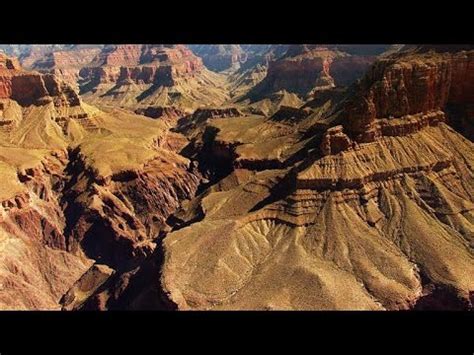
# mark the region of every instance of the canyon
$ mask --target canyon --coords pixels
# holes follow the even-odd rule
[[[473,46],[397,45],[180,45],[122,44],[118,45],[65,45],[1,46],[0,61],[0,175],[4,182],[0,189],[0,309],[131,310],[472,310],[474,301],[474,50]]]

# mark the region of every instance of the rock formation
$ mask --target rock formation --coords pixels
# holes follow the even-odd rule
[[[99,46],[89,46],[87,47],[75,46],[66,50],[54,50],[39,58],[31,64],[31,68],[39,71],[43,73],[50,73],[78,89],[78,82],[80,78],[79,72],[84,67],[90,64],[90,63],[100,51]]]
[[[235,309],[266,310],[349,310],[472,309],[474,300],[474,147],[473,143],[474,49],[470,46],[419,46],[305,45],[291,46],[276,56],[277,46],[241,46],[244,53],[275,53],[273,59],[233,71],[213,73],[185,46],[120,45],[104,47],[80,72],[81,96],[55,75],[25,71],[15,59],[0,56],[0,176],[5,183],[0,188],[0,308],[86,310],[128,309],[223,310]]]
[[[473,118],[470,114],[474,97],[474,59],[472,51],[446,52],[442,53],[430,51],[425,53],[410,53],[398,55],[379,60],[372,68],[359,86],[357,94],[347,108],[345,114],[348,118],[346,124],[348,132],[360,139],[371,140],[368,136],[376,134],[378,118],[388,119],[395,118],[403,120],[404,117],[422,113],[426,114],[441,109],[445,109],[449,112],[459,110],[465,112],[464,117],[458,118],[455,113],[449,120],[454,126],[465,126],[464,132],[472,132]]]
[[[0,309],[60,309],[60,299],[72,308],[81,302],[80,292],[93,292],[100,278],[93,269],[87,271],[96,260],[114,270],[121,271],[132,266],[153,252],[155,245],[154,240],[165,226],[165,220],[179,206],[181,201],[193,195],[200,178],[187,159],[177,154],[186,141],[181,135],[169,131],[164,123],[123,111],[104,112],[84,103],[72,88],[52,75],[26,71],[15,60],[0,56],[0,123],[0,173],[4,182],[0,190],[0,283],[2,287],[0,294]]]
[[[245,63],[247,59],[247,55],[246,54],[239,45],[191,45],[190,48],[196,55],[202,58],[205,66],[210,70],[218,72],[226,70],[236,70],[240,67],[241,63]]]
[[[186,112],[178,108],[171,106],[147,106],[149,107],[139,108],[135,110],[135,113],[149,117],[155,119],[159,119],[166,123],[170,128],[175,126],[178,119],[185,116]]]
[[[363,76],[365,72],[376,59],[376,55],[383,53],[383,49],[388,49],[387,45],[373,46],[375,47],[359,45],[350,46],[334,45],[321,46],[313,45],[293,45],[288,48],[283,56],[277,57],[268,63],[268,71],[266,77],[248,93],[248,97],[254,101],[279,91],[284,90],[303,97],[314,92],[331,88],[335,86],[348,86]]]
[[[288,45],[260,45],[250,44],[248,45],[189,45],[188,47],[198,56],[202,58],[205,66],[211,70],[218,72],[225,71],[231,72],[247,70],[258,65],[262,65],[266,66],[270,60],[280,57],[287,51]]]
[[[46,104],[50,102],[54,102],[55,106],[75,106],[79,105],[79,98],[77,94],[66,85],[59,81],[52,75],[42,75],[38,73],[25,71],[23,70],[17,60],[0,55],[0,99],[10,99],[15,101],[24,106],[33,104],[40,105]]]
[[[164,238],[161,246],[136,269],[111,278],[108,284],[92,296],[82,309],[114,309],[130,303],[134,309],[373,309],[472,309],[474,283],[473,244],[473,143],[450,127],[447,111],[454,102],[467,105],[473,88],[464,82],[456,83],[460,69],[467,78],[472,51],[454,51],[449,52],[399,53],[378,61],[354,91],[332,103],[314,104],[298,109],[284,107],[270,117],[246,116],[205,120],[201,128],[182,131],[193,137],[193,146],[183,151],[199,160],[200,169],[206,168],[214,172],[195,198],[185,203],[168,220],[171,230]],[[119,289],[126,284],[131,292]],[[155,280],[161,274],[161,285]]]
[[[287,148],[286,159],[272,169],[262,163],[270,157],[262,154],[259,165],[237,164],[250,153],[258,155],[262,147],[275,140],[248,140],[253,149],[246,151],[242,135],[234,152],[232,173],[217,185],[210,188],[190,204],[201,216],[199,221],[177,228],[164,239],[164,260],[162,284],[170,299],[181,309],[410,309],[429,298],[432,307],[436,307],[434,289],[443,289],[450,301],[446,308],[472,308],[473,279],[472,229],[473,195],[472,144],[446,125],[444,110],[451,100],[464,104],[472,102],[473,80],[455,82],[458,76],[469,77],[468,69],[472,63],[472,51],[441,54],[432,52],[426,55],[403,54],[379,61],[366,76],[360,89],[333,124],[343,123],[325,130],[319,147],[311,153],[311,144],[306,143],[306,152],[295,165],[291,165],[295,147]],[[221,125],[215,141],[225,137],[226,129]],[[308,122],[303,119],[298,126],[301,131]],[[193,220],[188,210],[181,218]]]
[[[166,46],[162,45],[120,45],[105,47],[92,62],[90,66],[84,67],[79,73],[84,80],[81,84],[81,92],[85,100],[94,104],[120,106],[135,109],[150,106],[173,106],[184,109],[196,109],[197,105],[210,104],[221,104],[227,97],[227,93],[223,88],[225,79],[217,74],[209,71],[204,67],[200,58],[195,56],[189,49],[181,45]]]

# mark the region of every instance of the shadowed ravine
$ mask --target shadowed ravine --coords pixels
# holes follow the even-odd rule
[[[0,309],[125,310],[472,310],[474,289],[474,145],[472,141],[474,90],[474,51],[471,46],[257,45],[114,45],[82,47],[74,45],[24,50],[20,60],[0,54],[0,258]]]

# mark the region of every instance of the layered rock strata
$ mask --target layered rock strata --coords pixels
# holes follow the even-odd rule
[[[344,51],[345,47],[332,45],[325,46],[307,45],[294,45],[289,47],[284,55],[268,63],[268,69],[266,77],[250,91],[248,97],[253,100],[259,99],[273,93],[283,90],[293,93],[303,97],[318,91],[330,89],[335,86],[349,86],[364,75],[366,71],[375,60],[376,56],[364,46],[360,46],[360,51],[350,54]]]
[[[193,54],[187,47],[180,45],[167,46],[161,45],[116,45],[105,47],[92,62],[89,66],[83,68],[80,72],[82,78],[81,89],[84,99],[92,103],[103,105],[117,105],[134,109],[150,106],[173,106],[186,109],[196,109],[196,102],[202,104],[221,103],[226,99],[228,94],[223,88],[225,79],[217,74],[208,71],[204,66],[201,59]]]
[[[190,48],[196,55],[202,58],[205,66],[211,70],[218,72],[226,70],[235,70],[239,69],[241,64],[247,62],[247,53],[238,45],[191,45]]]
[[[164,260],[161,277],[164,293],[177,309],[393,309],[472,309],[473,279],[469,276],[474,272],[473,253],[473,145],[450,127],[444,110],[451,97],[461,101],[470,95],[471,89],[463,90],[463,99],[459,98],[450,65],[432,52],[440,66],[430,69],[431,58],[417,55],[417,63],[408,74],[401,69],[395,77],[390,67],[384,71],[382,84],[369,72],[363,82],[367,84],[354,99],[343,104],[343,114],[329,112],[331,116],[311,114],[296,124],[303,153],[293,164],[260,170],[248,165],[241,169],[233,163],[230,173],[211,186],[175,215],[175,228],[163,241]],[[236,134],[236,127],[247,133],[264,122],[249,118],[244,122],[229,119],[211,123],[219,130],[209,139],[230,143],[234,133],[240,142],[226,158],[233,162],[245,155],[245,135]],[[307,135],[325,124],[331,125],[314,144]],[[409,57],[405,54],[390,58],[396,71]],[[465,63],[470,53],[456,52],[445,55]],[[274,138],[253,145],[252,154],[259,155],[259,150],[272,142]],[[287,150],[287,163],[300,153]],[[280,132],[283,142],[294,134]],[[374,72],[383,64],[383,60],[374,66]],[[355,111],[354,102],[363,103]],[[398,86],[397,91],[386,90]]]
[[[90,64],[93,59],[97,56],[101,49],[97,46],[97,47],[92,46],[83,48],[77,46],[66,50],[61,50],[53,51],[38,59],[31,64],[31,68],[40,72],[53,74],[61,80],[66,82],[78,90],[78,81],[81,79],[79,74],[82,68]]]
[[[178,134],[169,132],[166,125],[162,122],[120,110],[105,112],[84,103],[72,88],[52,75],[25,71],[14,60],[1,56],[0,61],[0,123],[0,176],[4,182],[0,189],[0,309],[59,309],[61,299],[65,308],[73,308],[87,298],[87,292],[92,294],[104,279],[102,269],[120,271],[132,267],[152,253],[167,218],[183,201],[193,196],[201,178],[187,159],[177,154],[186,143],[186,139]],[[97,270],[91,265],[96,261],[106,265]]]

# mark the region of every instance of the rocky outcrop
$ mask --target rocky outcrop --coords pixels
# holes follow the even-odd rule
[[[209,69],[218,72],[226,70],[237,70],[241,65],[247,61],[247,53],[238,45],[189,45],[190,49],[198,56],[202,58],[205,66]]]
[[[164,240],[165,258],[161,280],[164,288],[177,309],[412,309],[423,296],[419,270],[428,275],[429,283],[454,285],[453,297],[463,299],[464,309],[470,308],[469,293],[474,286],[465,271],[472,270],[472,229],[468,221],[472,213],[472,170],[462,162],[471,159],[472,145],[441,122],[437,127],[429,126],[407,136],[389,136],[367,144],[363,143],[351,150],[349,138],[341,132],[341,127],[332,129],[325,138],[327,156],[317,159],[308,158],[305,163],[277,183],[271,181],[269,171],[259,173],[238,185],[222,185],[209,190],[196,203],[204,214],[196,222],[172,232]],[[184,260],[193,260],[200,272],[194,273],[186,267]]]
[[[31,64],[31,68],[40,72],[53,74],[61,80],[66,82],[75,87],[77,87],[78,81],[80,77],[79,73],[82,68],[90,64],[90,63],[100,51],[100,47],[94,47],[78,48],[74,47],[67,50],[63,50],[53,51],[40,58]]]
[[[278,91],[283,90],[303,96],[316,92],[333,88],[335,86],[349,86],[364,75],[366,71],[375,60],[376,56],[366,54],[362,49],[361,54],[349,54],[341,50],[344,46],[340,48],[337,46],[297,45],[290,46],[284,55],[274,60],[269,62],[267,76],[257,85],[251,90],[248,96],[250,98],[257,99]]]
[[[173,86],[174,80],[182,77],[191,76],[202,69],[202,62],[198,57],[194,56],[190,50],[183,46],[162,46],[140,45],[119,45],[115,46],[107,46],[100,52],[92,62],[90,66],[83,68],[80,74],[84,79],[92,81],[94,83],[102,83],[115,82],[119,84],[124,84],[132,82],[136,84],[155,84],[159,86]]]
[[[120,83],[126,84],[127,83],[150,84],[154,83],[155,76],[157,73],[158,68],[154,66],[141,66],[139,67],[121,67],[119,76],[117,80]],[[162,70],[160,74],[162,76],[161,83],[167,86],[172,86],[173,82],[171,79],[171,73],[166,71]]]
[[[5,55],[1,55],[0,53],[0,69],[5,70],[5,69],[10,70],[20,70],[21,68],[19,61],[15,58],[11,58]]]
[[[33,72],[28,72],[23,70],[16,61],[6,58],[0,58],[0,99],[11,99],[16,101],[23,106],[27,106],[32,104],[43,105],[53,101],[56,106],[78,106],[80,102],[79,97],[70,86],[60,81],[53,75],[45,75]]]
[[[74,174],[81,174],[82,170],[90,173],[80,176],[79,180],[72,179],[64,198],[65,212],[69,217],[70,223],[68,227],[69,249],[74,252],[82,248],[91,257],[116,269],[123,268],[144,258],[154,250],[153,240],[164,226],[167,218],[179,205],[180,201],[188,198],[193,195],[200,179],[189,171],[185,160],[168,153],[149,161],[141,170],[125,170],[108,175],[104,175],[87,166],[82,152],[72,152],[77,156],[68,168]]]
[[[430,52],[423,54],[409,54],[399,58],[395,56],[383,59],[376,63],[368,73],[359,87],[358,93],[347,107],[345,113],[347,118],[344,124],[348,132],[358,140],[371,141],[378,118],[398,118],[419,113],[425,113],[442,109],[451,104],[456,105],[468,105],[472,102],[474,93],[473,66],[474,59],[473,52],[466,52],[444,53]]]
[[[417,67],[424,68],[421,72],[409,72],[404,78],[391,100],[382,105],[378,99],[393,82],[400,83],[400,77],[379,81],[365,77],[367,86],[348,102],[340,102],[347,109],[330,111],[315,124],[322,129],[325,122],[343,123],[331,127],[322,134],[318,150],[313,149],[311,138],[302,149],[307,151],[301,156],[298,149],[291,150],[302,159],[288,169],[261,170],[246,164],[246,175],[237,170],[237,160],[250,152],[244,149],[248,139],[253,142],[252,153],[267,162],[273,139],[262,145],[249,139],[250,119],[234,151],[234,169],[224,178],[192,201],[186,214],[179,215],[189,223],[182,224],[164,238],[164,261],[161,281],[166,294],[178,309],[438,309],[472,309],[471,296],[474,284],[468,275],[473,272],[472,255],[473,230],[470,221],[474,210],[473,197],[472,143],[445,124],[444,104],[452,94],[442,86],[454,87],[444,65],[435,75],[423,57],[417,57]],[[238,126],[228,123],[218,123],[215,141],[229,139]],[[315,129],[304,130],[315,116],[311,115],[296,124],[300,132],[298,143]],[[395,68],[407,59],[406,54],[393,59]],[[280,132],[281,141],[289,145],[291,135]],[[354,103],[359,103],[357,116],[349,116]],[[359,124],[360,135],[354,135],[350,124]],[[188,268],[184,260],[192,260],[193,269]],[[369,125],[363,118],[374,117]],[[462,51],[452,55],[467,56]]]
[[[79,307],[101,286],[114,274],[114,270],[105,265],[95,264],[80,277],[61,299],[60,301],[63,310],[72,310]]]
[[[12,159],[23,159],[25,166],[20,169],[3,184],[5,189],[0,197],[1,202],[0,215],[0,283],[5,287],[0,294],[0,309],[58,309],[58,301],[61,296],[70,286],[90,265],[90,261],[81,254],[74,255],[67,252],[67,242],[63,232],[65,218],[59,203],[60,187],[64,178],[63,169],[66,159],[64,152],[58,151],[37,160],[33,152],[16,148],[10,152],[8,148],[0,147],[0,154],[2,158],[2,175],[13,168],[7,163]]]
[[[344,134],[342,126],[336,126],[327,130],[324,135],[320,147],[322,155],[327,155],[338,154],[339,152],[348,150],[352,146],[352,142],[346,134]]]
[[[224,84],[224,78],[207,70],[204,66],[201,59],[193,54],[188,48],[182,45],[119,45],[105,47],[89,66],[85,67],[80,71],[81,81],[81,92],[85,100],[94,104],[107,105],[116,105],[132,109],[143,108],[150,106],[174,106],[184,109],[195,109],[200,103],[215,104],[220,104],[226,99],[227,95]]]
[[[108,45],[103,48],[92,60],[89,65],[82,68],[79,73],[80,77],[87,81],[89,86],[95,86],[102,83],[116,83],[120,76],[121,66],[135,66],[139,65],[143,49],[143,45]]]
[[[330,64],[337,53],[321,48],[315,49],[312,53],[308,50],[306,51],[298,46],[295,46],[290,48],[283,58],[269,63],[269,65],[266,78],[261,82],[252,90],[251,94],[257,95],[284,90],[304,95],[310,92],[317,86],[330,86],[332,85],[329,73]]]
[[[203,121],[208,119],[217,118],[238,117],[243,116],[242,112],[239,109],[230,107],[232,108],[201,108],[196,110],[193,114],[193,120],[199,121]]]
[[[55,191],[55,181],[62,177],[62,169],[65,159],[63,152],[57,152],[54,157],[46,157],[35,166],[20,170],[17,174],[18,181],[22,184],[22,190],[18,194],[14,194],[8,199],[2,200],[3,213],[8,214],[9,218],[2,222],[2,226],[4,230],[10,233],[15,233],[15,229],[19,227],[22,231],[32,238],[39,240],[48,247],[66,250],[66,242],[61,230],[64,220],[62,213],[57,200],[57,191]],[[40,199],[39,204],[43,204],[42,208],[36,212],[34,208],[34,199]],[[15,223],[9,224],[12,219]]]

